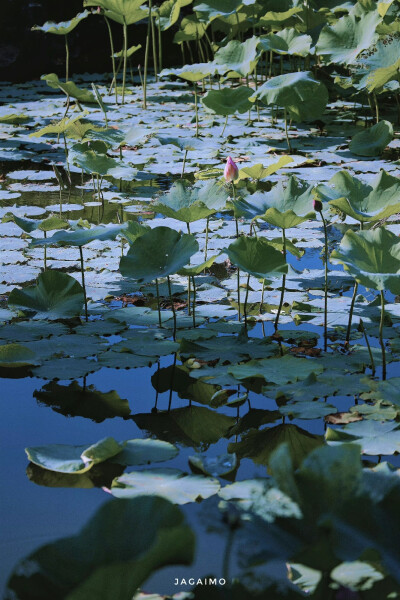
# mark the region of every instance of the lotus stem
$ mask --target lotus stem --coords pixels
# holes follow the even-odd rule
[[[282,286],[279,306],[274,325],[275,329],[276,330],[277,330],[280,316],[283,304],[285,290],[286,274],[283,274],[282,279]],[[283,227],[282,231],[283,253],[283,255],[286,261],[286,241],[285,230]]]
[[[284,112],[285,130],[285,134],[287,142],[288,148],[288,150],[291,154],[292,150],[292,149],[288,133],[287,115],[287,111],[285,107]]]
[[[326,221],[321,210],[321,216],[323,223],[324,228],[325,246],[325,254],[324,258],[325,268],[325,273],[324,296],[324,351],[327,352],[327,342],[328,318],[328,239],[327,226]]]
[[[176,313],[172,295],[171,285],[169,276],[167,276],[168,289],[173,315],[174,328],[173,333],[173,339],[175,342],[176,338],[176,332],[177,326]]]
[[[247,332],[247,308],[248,300],[249,288],[250,274],[248,274],[246,286],[246,291],[244,305],[244,318],[245,328]]]
[[[358,288],[358,282],[355,282],[352,299],[350,307],[349,316],[348,326],[347,328],[345,344],[348,345],[350,340],[351,330],[352,320],[355,302],[357,294]]]
[[[156,285],[156,289],[157,303],[158,313],[159,327],[162,328],[161,312],[160,308],[160,304],[159,287],[158,280],[157,278],[155,279]]]
[[[149,0],[149,18],[151,29],[152,44],[153,60],[153,64],[155,76],[156,81],[158,81],[158,70],[157,63],[156,40],[155,31],[154,20],[152,14],[152,0]]]
[[[159,56],[158,65],[161,72],[162,69],[162,38],[161,27],[160,16],[158,16],[158,24],[157,22],[158,28],[158,40],[159,52]]]
[[[148,26],[148,30],[146,39],[145,54],[144,70],[143,79],[143,108],[147,110],[147,79],[148,63],[149,49],[150,27],[150,22],[149,20]]]
[[[238,320],[240,323],[241,319],[240,298],[240,270],[238,266],[237,269],[237,287],[238,305]]]
[[[194,81],[194,87],[195,105],[195,109],[196,129],[196,138],[199,137],[199,128],[198,109],[198,100],[196,83]]]
[[[369,354],[371,362],[372,375],[374,376],[375,374],[375,364],[371,348],[366,331],[364,325],[363,321],[364,320],[360,319],[360,327],[363,333],[365,339]]]
[[[183,178],[185,169],[186,162],[188,151],[186,148],[184,155],[183,165],[182,167],[181,178]]]
[[[69,51],[68,36],[66,33],[65,38],[65,47],[66,57],[66,61],[65,66],[66,64],[66,69],[65,74],[66,72],[66,83],[69,79]]]
[[[375,107],[375,113],[376,123],[379,123],[379,106],[376,94],[375,92],[373,95]]]
[[[44,271],[48,270],[47,269],[47,247],[48,246],[44,245]],[[46,240],[47,236],[47,232],[45,231],[44,231],[44,237]]]
[[[221,135],[221,137],[223,136],[228,122],[228,115],[226,115],[226,117],[225,121]]]
[[[176,364],[177,356],[176,351],[174,354],[174,359],[171,372],[170,387],[169,399],[168,408],[168,413],[171,409],[172,401],[172,397],[174,380]]]
[[[192,275],[193,294],[193,306],[192,311],[193,323],[193,327],[196,328],[195,307],[196,309],[196,290],[195,277],[193,276]]]
[[[259,306],[259,311],[261,315],[262,313],[262,311],[264,302],[265,284],[265,279],[263,279],[262,289],[260,305]]]
[[[123,72],[122,95],[122,104],[124,104],[125,98],[126,77],[127,67],[127,58],[128,42],[128,38],[127,25],[124,18],[123,29]],[[116,86],[117,82],[115,82]]]
[[[190,304],[191,298],[191,278],[189,274],[188,279],[188,297],[187,301],[188,313],[189,317],[191,314],[191,302]],[[190,234],[190,225],[188,221],[187,226],[187,230],[189,236]]]
[[[88,322],[88,316],[87,299],[85,281],[84,268],[83,251],[82,246],[79,246],[80,258],[81,272],[82,280],[82,284],[84,296],[85,314],[85,321]]]
[[[112,31],[110,23],[108,18],[104,16],[108,30],[110,42],[111,54],[112,62],[113,78],[115,94],[115,99],[117,105],[118,103],[118,94],[116,76],[116,69],[114,51],[114,47]]]
[[[204,259],[206,262],[207,258],[208,248],[209,228],[209,217],[208,215],[206,222],[206,229],[205,246],[205,250]]]
[[[385,311],[385,301],[383,289],[380,293],[381,301],[381,315],[379,331],[379,337],[382,353],[382,379],[385,380],[386,378],[386,355],[384,342],[383,337],[383,330]]]

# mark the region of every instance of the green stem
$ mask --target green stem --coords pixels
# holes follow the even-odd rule
[[[148,66],[149,50],[150,32],[151,26],[150,21],[149,19],[148,25],[146,41],[145,50],[144,74],[143,77],[143,108],[147,110],[147,76]]]
[[[47,269],[47,247],[48,246],[44,245],[44,271],[48,270]],[[45,231],[44,231],[44,237],[46,240],[47,236],[47,232]]]
[[[79,246],[81,268],[82,284],[84,296],[85,314],[85,320],[87,323],[88,319],[88,316],[87,299],[85,281],[84,268],[83,251],[82,246]]]
[[[124,104],[125,96],[126,77],[127,67],[127,56],[128,44],[127,25],[124,19],[123,28],[123,72],[122,95],[122,104]],[[117,84],[116,80],[115,82],[115,86]]]
[[[360,319],[360,326],[364,336],[368,350],[370,358],[371,364],[372,374],[374,377],[375,373],[375,364],[371,348],[367,334],[365,329],[364,324],[362,319]]]
[[[323,223],[324,228],[325,246],[325,257],[324,255],[325,271],[324,302],[324,351],[327,352],[327,340],[328,318],[328,237],[326,221],[321,211],[321,216]]]
[[[196,83],[194,83],[194,87],[195,103],[195,108],[196,128],[196,138],[199,137],[199,128],[198,109],[198,100]]]
[[[196,328],[195,307],[196,309],[196,290],[195,277],[193,276],[192,275],[193,294],[193,306],[192,311],[193,323],[193,327]]]
[[[223,136],[228,122],[228,115],[226,115],[226,117],[225,121],[221,135],[221,137]]]
[[[276,331],[277,330],[280,316],[283,304],[285,290],[286,274],[284,274],[282,278],[282,286],[279,306],[274,326]],[[283,227],[282,231],[283,251],[284,258],[286,261],[286,243],[285,230]]]
[[[175,342],[176,336],[177,323],[176,318],[176,313],[173,300],[171,286],[170,279],[168,275],[167,278],[168,288],[173,316],[174,329],[173,332],[173,339]]]
[[[384,292],[382,291],[380,292],[381,300],[381,315],[379,331],[379,337],[382,353],[382,379],[385,380],[386,378],[386,355],[384,342],[383,337],[383,330],[385,311],[385,305]]]
[[[187,154],[188,154],[188,150],[185,150],[184,158],[183,163],[181,175],[181,178],[183,178],[184,173],[185,169]]]
[[[265,278],[263,281],[262,288],[261,301],[259,307],[259,311],[261,315],[262,313],[263,305],[264,301],[265,285]]]
[[[111,26],[108,18],[106,17],[105,16],[105,21],[108,29],[110,42],[111,54],[112,60],[113,78],[116,104],[118,104],[118,94],[116,76],[116,69],[114,53],[114,46]]]
[[[151,25],[152,46],[153,58],[153,64],[155,76],[156,81],[158,81],[158,71],[157,62],[156,41],[155,31],[154,20],[152,14],[152,0],[149,0],[149,18]]]
[[[350,307],[349,315],[349,319],[347,328],[345,344],[348,345],[350,340],[351,330],[353,312],[358,289],[358,282],[355,282],[352,299]]]
[[[379,123],[379,106],[377,98],[376,93],[373,94],[374,99],[375,109],[375,113],[376,123]]]
[[[66,61],[66,83],[69,79],[69,52],[68,35],[65,35],[65,43]]]
[[[206,224],[206,228],[205,247],[205,252],[204,259],[206,262],[207,258],[208,248],[209,228],[209,215],[207,218]]]
[[[287,116],[287,111],[285,107],[284,112],[285,130],[285,134],[288,146],[288,150],[291,154],[292,150],[292,149],[288,133]]]
[[[162,69],[162,35],[161,30],[160,15],[158,18],[158,35],[159,55],[159,60],[158,60],[160,72]]]
[[[247,310],[248,298],[249,288],[250,274],[248,274],[246,287],[246,291],[244,305],[244,316],[245,328],[247,331]]]
[[[240,323],[241,319],[241,315],[240,300],[240,270],[238,266],[237,268],[237,287],[238,305],[238,320]]]
[[[158,280],[157,278],[155,279],[156,285],[157,304],[158,311],[158,315],[159,325],[160,329],[162,327],[161,312],[160,308],[160,304],[159,287]]]

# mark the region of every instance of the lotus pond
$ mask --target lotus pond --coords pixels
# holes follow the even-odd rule
[[[176,0],[85,0],[82,12],[70,21],[35,26],[38,35],[60,35],[60,56],[65,52],[65,75],[47,74],[38,81],[0,85],[0,210],[1,268],[0,291],[1,462],[4,476],[1,584],[5,600],[152,600],[251,599],[379,600],[400,598],[399,507],[400,497],[400,249],[399,104],[400,6],[398,0],[373,1]],[[72,74],[69,56],[75,29],[87,18],[101,20],[111,49],[110,74]],[[163,70],[169,56],[162,35],[173,27],[184,64]],[[134,27],[145,22],[147,30],[144,67],[135,64]],[[118,53],[112,33],[122,27],[124,44]]]

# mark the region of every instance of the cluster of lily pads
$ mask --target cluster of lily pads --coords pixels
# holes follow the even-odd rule
[[[70,80],[68,34],[91,14],[88,9],[66,23],[47,23],[38,29],[65,36],[66,82],[53,73],[42,78],[53,94],[50,106],[43,103],[44,82],[29,98],[21,87],[0,119],[5,149],[2,160],[29,161],[30,170],[7,172],[0,191],[5,267],[1,283],[0,376],[6,378],[38,377],[35,401],[65,416],[132,420],[145,437],[120,441],[110,437],[78,446],[54,444],[26,448],[29,480],[46,487],[100,488],[117,499],[105,503],[79,535],[49,544],[27,556],[10,576],[7,593],[12,597],[144,600],[148,576],[163,565],[192,563],[196,538],[178,505],[201,506],[211,528],[227,537],[221,574],[229,588],[207,589],[199,585],[180,598],[322,598],[386,599],[400,596],[400,556],[396,541],[400,487],[395,456],[400,452],[399,401],[400,192],[394,126],[398,103],[400,2],[307,2],[262,0],[168,0],[157,6],[150,0],[85,0],[85,8],[95,7],[92,18],[104,17],[110,38],[113,71],[111,83],[93,78],[91,92]],[[116,386],[122,369],[135,378],[150,378],[156,400],[146,398],[149,412],[134,412],[116,390],[100,392],[95,375],[106,369]],[[128,46],[128,31],[147,18],[144,72],[128,83],[130,58],[138,48]],[[162,31],[176,27],[175,41],[192,60],[181,68],[162,70]],[[115,53],[112,22],[122,25],[124,48]],[[45,194],[52,194],[52,203],[43,208]],[[188,472],[181,469],[188,450]],[[51,179],[56,185],[31,183]]]

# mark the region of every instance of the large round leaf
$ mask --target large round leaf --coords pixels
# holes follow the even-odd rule
[[[281,55],[293,55],[305,57],[309,54],[312,42],[311,36],[299,34],[294,28],[287,28],[279,32],[266,35],[260,37],[259,44],[264,51],[272,51]]]
[[[252,89],[246,86],[242,86],[233,89],[223,88],[220,90],[209,90],[202,100],[203,105],[210,111],[216,114],[225,116],[234,114],[237,112],[241,114],[246,112],[251,108],[252,104],[249,100],[253,93]]]
[[[131,498],[145,494],[160,496],[176,504],[182,505],[208,498],[218,492],[220,488],[218,480],[211,478],[198,475],[185,475],[182,471],[175,469],[150,469],[152,470],[133,471],[116,478],[112,483],[111,492],[114,496],[121,498]]]
[[[51,237],[36,239],[31,242],[31,246],[57,245],[64,246],[82,246],[96,240],[105,241],[114,239],[124,230],[129,228],[128,222],[121,225],[101,225],[87,229],[80,228],[73,231],[59,231],[54,234]]]
[[[375,11],[370,11],[361,18],[359,18],[354,15],[348,15],[341,17],[334,25],[325,25],[321,32],[316,48],[316,53],[322,56],[327,63],[342,63],[346,64],[353,63],[359,54],[364,50],[372,46],[379,36],[375,31],[376,27],[381,20],[380,15]]]
[[[374,230],[354,232],[350,230],[344,236],[338,249],[332,252],[331,257],[332,262],[341,263],[359,283],[368,288],[379,290],[389,290],[395,294],[400,294],[400,240],[396,235],[384,228],[379,228]]]
[[[288,267],[282,253],[277,250],[263,238],[247,237],[241,236],[231,244],[226,250],[228,256],[232,263],[239,267],[242,270],[258,278],[267,279],[280,276],[287,273]]]
[[[171,188],[168,193],[160,197],[158,202],[155,206],[155,210],[165,216],[179,220],[188,223],[210,216],[225,206],[228,195],[226,189],[222,186],[212,181],[198,184],[195,186],[191,187],[184,183],[177,181]]]
[[[33,311],[35,314],[35,318],[41,318],[58,319],[62,317],[72,317],[79,316],[84,303],[84,299],[83,288],[77,280],[68,274],[52,270],[47,270],[39,275],[36,285],[21,289],[14,288],[9,297],[9,306],[15,307],[24,311]]]
[[[120,263],[120,270],[123,276],[132,277],[144,282],[149,282],[160,277],[165,277],[177,273],[180,269],[188,264],[192,255],[198,251],[199,246],[194,236],[187,234],[183,234],[167,227],[156,227],[137,239],[131,246],[126,256],[122,257]]]
[[[142,7],[146,0],[84,0],[84,7],[100,7],[104,12],[105,16],[123,25],[124,24],[130,25],[140,21],[148,16],[148,7]]]
[[[58,35],[66,35],[72,31],[79,23],[81,21],[86,18],[90,15],[89,11],[85,10],[74,17],[68,21],[56,23],[52,21],[48,21],[42,26],[36,26],[32,27],[32,30],[42,31]]]
[[[253,96],[254,99],[260,100],[267,105],[275,105],[287,110],[291,119],[298,121],[314,119],[321,115],[324,111],[328,100],[328,93],[325,85],[313,78],[312,72],[294,72],[271,78],[258,89]]]
[[[328,200],[330,205],[360,222],[375,222],[400,212],[400,180],[382,170],[374,179],[371,186],[350,175],[348,171],[340,171],[325,185],[318,186],[318,191],[323,200]]]
[[[77,536],[61,539],[42,547],[24,559],[16,568],[8,582],[8,593],[23,598],[32,598],[32,592],[40,599],[97,600],[131,600],[137,590],[153,571],[169,564],[190,564],[193,558],[194,546],[194,536],[185,522],[181,511],[162,497],[142,497],[129,500],[110,501],[101,507]],[[26,569],[27,565],[35,565],[35,569]]]
[[[349,146],[350,150],[355,154],[361,156],[380,156],[387,146],[394,138],[393,125],[388,121],[384,120],[374,125],[374,126],[356,134],[352,139]]]

